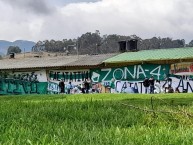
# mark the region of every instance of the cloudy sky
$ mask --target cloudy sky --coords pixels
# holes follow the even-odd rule
[[[0,40],[7,40],[12,41],[20,39],[25,40],[30,40],[34,41],[50,39],[61,40],[67,38],[76,38],[82,34],[88,32],[95,32],[95,30],[100,30],[101,35],[110,34],[131,35],[135,34],[143,39],[161,36],[162,37],[170,37],[174,39],[185,39],[187,44],[193,37],[193,0],[0,0]]]

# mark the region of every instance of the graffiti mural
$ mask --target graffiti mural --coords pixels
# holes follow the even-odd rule
[[[183,62],[185,63],[181,63],[171,64],[170,69],[170,73],[176,75],[193,75],[193,63],[191,62]]]
[[[77,87],[79,88],[87,78],[88,79],[90,80],[90,72],[87,68],[86,70],[50,70],[48,76],[49,76],[48,79],[49,80],[48,83],[48,93],[52,94],[56,94],[60,92],[59,82],[62,80],[64,81],[65,87],[65,92],[67,92],[67,86],[71,81],[73,88],[77,88]]]
[[[47,80],[45,71],[37,71],[35,72],[0,72],[0,94],[46,94],[47,92]]]
[[[85,80],[86,79],[90,78],[90,71],[88,70],[78,70],[80,71],[74,70],[51,70],[53,71],[49,71],[49,76],[50,80],[60,81],[62,78],[64,81],[65,82],[70,82],[68,81],[75,82],[80,82]]]
[[[115,68],[96,69],[91,70],[91,74],[92,74],[91,78],[93,82],[107,82],[111,80],[113,78],[116,80],[123,80],[138,81],[143,80],[145,77],[149,77],[148,78],[152,75],[156,78],[154,79],[163,80],[169,72],[169,65],[165,65],[147,64],[143,64],[141,65],[134,65],[125,67]]]
[[[49,81],[48,84],[48,93],[51,94],[59,94],[60,90],[58,83],[53,82]]]
[[[170,85],[175,92],[176,87],[177,88],[178,88],[180,92],[185,92],[192,93],[193,91],[193,80],[189,79],[189,77],[170,77],[169,79],[162,81],[160,81],[159,86],[160,91],[156,91],[157,87],[155,83],[155,93],[167,93],[166,89],[167,89]],[[120,93],[145,93],[145,87],[143,85],[143,81],[123,81],[119,80],[115,82],[116,86],[116,91]]]

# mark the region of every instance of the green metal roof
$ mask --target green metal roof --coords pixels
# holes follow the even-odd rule
[[[154,61],[169,60],[184,59],[188,59],[193,58],[193,47],[187,47],[183,48],[179,48],[163,49],[143,50],[135,52],[126,52],[110,58],[102,62],[107,63],[114,63],[129,62],[133,62],[150,61]]]

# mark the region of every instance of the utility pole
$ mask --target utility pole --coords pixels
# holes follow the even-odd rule
[[[24,59],[25,57],[25,47],[24,49]]]

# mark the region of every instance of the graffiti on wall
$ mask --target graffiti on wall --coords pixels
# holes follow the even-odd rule
[[[171,64],[170,69],[170,73],[176,75],[193,75],[193,63],[191,62],[183,62],[185,63],[181,63]]]
[[[43,94],[47,93],[47,84],[46,73],[42,71],[36,72],[0,72],[0,94]]]
[[[48,93],[51,94],[57,94],[61,91],[60,90],[58,83],[53,82],[49,81],[48,84]]]
[[[65,82],[70,82],[68,81],[75,82],[80,82],[85,80],[86,79],[90,78],[90,71],[88,70],[81,70],[77,71],[76,69],[76,71],[70,70],[71,71],[67,70],[66,71],[64,70],[51,70],[53,71],[49,71],[49,76],[50,80],[60,81],[62,78],[64,81]]]
[[[48,89],[48,93],[55,94],[60,92],[59,83],[62,79],[64,81],[65,87],[65,91],[67,86],[67,85],[70,81],[74,87],[82,84],[86,79],[90,79],[90,72],[87,68],[86,70],[50,70],[49,73]]]
[[[160,92],[165,92],[165,88],[168,88],[170,84],[174,91],[177,87],[178,88],[180,92],[193,92],[193,80],[188,79],[190,78],[186,78],[180,77],[181,78],[174,77],[170,77],[170,79],[169,81],[167,80],[160,81],[159,85],[160,89]],[[119,80],[115,82],[116,87],[116,91],[122,93],[145,93],[145,87],[143,85],[143,81],[119,81]],[[156,84],[155,86],[155,92],[156,90]]]
[[[91,70],[91,74],[92,74],[91,78],[93,82],[102,82],[109,81],[113,78],[116,80],[132,80],[130,81],[139,80],[137,81],[142,80],[146,77],[150,77],[152,75],[156,78],[154,79],[163,80],[169,72],[169,65],[165,65],[147,64],[143,64],[141,65],[134,65],[125,67],[115,68],[96,69]]]

